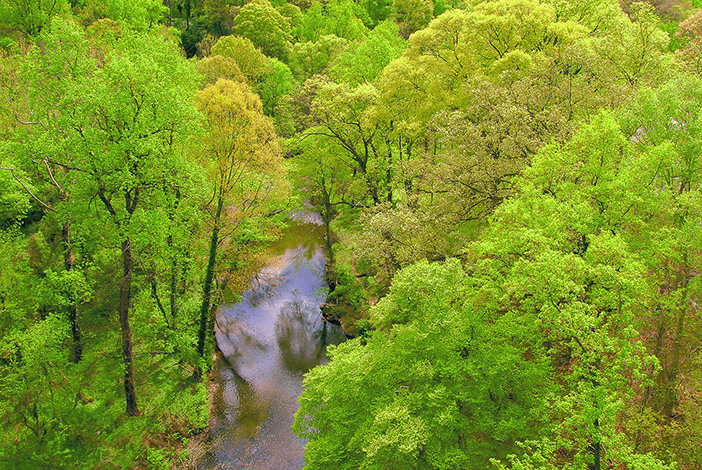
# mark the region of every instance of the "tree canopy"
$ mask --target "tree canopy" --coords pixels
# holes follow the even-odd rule
[[[211,367],[218,350],[213,328],[222,305],[237,298],[266,259],[267,245],[279,235],[293,209],[319,211],[325,246],[328,295],[319,315],[342,325],[350,340],[329,350],[329,362],[308,372],[293,429],[306,442],[305,468],[540,469],[698,469],[702,460],[700,278],[702,235],[701,100],[702,4],[697,0],[405,0],[95,1],[0,0],[0,419],[0,468],[195,468],[208,448]]]

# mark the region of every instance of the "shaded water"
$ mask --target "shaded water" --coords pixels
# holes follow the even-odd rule
[[[345,337],[338,326],[321,322],[320,306],[325,300],[325,256],[323,248],[322,228],[313,213],[293,216],[293,222],[273,248],[273,254],[268,263],[255,277],[238,305],[222,308],[215,326],[215,333],[224,357],[218,357],[214,366],[215,387],[210,432],[212,449],[199,468],[215,469],[298,470],[304,466],[303,452],[305,441],[296,437],[290,429],[298,406],[297,399],[302,392],[302,376],[311,368],[326,361],[325,346],[342,342]]]

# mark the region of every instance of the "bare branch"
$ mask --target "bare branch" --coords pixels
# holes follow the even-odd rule
[[[8,108],[14,117],[16,121],[23,125],[40,125],[45,128],[47,127],[41,120],[33,121],[25,121],[20,118],[18,112],[13,108],[14,101],[10,98],[9,98],[5,92],[5,88],[3,86],[2,90],[3,96],[8,105]]]
[[[43,161],[47,170],[48,173],[53,183],[57,188],[57,189],[63,193],[63,191],[59,184],[57,183],[49,166],[48,163],[47,159],[44,159]]]
[[[0,170],[6,170],[11,172],[14,178],[24,189],[29,195],[47,209],[53,212],[58,212],[54,208],[48,205],[42,201],[36,196],[32,192],[16,175],[13,169],[10,168],[0,167]]]

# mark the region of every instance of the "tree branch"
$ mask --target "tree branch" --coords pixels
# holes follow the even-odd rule
[[[0,170],[6,170],[11,172],[14,178],[24,189],[29,195],[47,209],[53,212],[58,212],[54,208],[48,205],[42,201],[36,196],[32,192],[16,175],[13,169],[10,168],[0,167]]]
[[[53,184],[57,187],[57,189],[63,193],[63,191],[59,184],[57,183],[49,166],[48,163],[47,159],[44,159],[43,161]]]

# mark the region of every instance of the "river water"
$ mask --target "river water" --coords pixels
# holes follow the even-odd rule
[[[316,214],[303,213],[292,216],[291,224],[278,242],[274,244],[269,262],[254,278],[239,304],[221,309],[215,327],[216,338],[222,353],[215,362],[212,375],[215,379],[210,430],[210,450],[198,468],[205,469],[298,470],[304,466],[304,440],[296,437],[290,429],[302,389],[303,374],[316,365],[326,362],[326,345],[342,343],[344,335],[338,326],[322,322],[320,307],[326,297],[324,240],[321,221]]]

